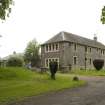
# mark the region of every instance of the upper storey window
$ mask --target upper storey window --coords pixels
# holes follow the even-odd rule
[[[74,44],[74,51],[78,50],[77,49],[77,44]]]
[[[48,51],[48,45],[46,45],[46,51]]]
[[[49,51],[53,50],[52,49],[51,46],[52,48],[51,44],[47,47],[49,47]]]
[[[52,50],[55,50],[55,45],[53,43],[52,47]]]
[[[97,51],[98,53],[98,49],[97,47]]]
[[[91,46],[90,48],[90,54],[91,52]]]
[[[103,51],[103,56],[104,54],[104,49]]]
[[[59,51],[59,43],[52,43],[54,44],[49,44],[45,45],[45,52],[54,52]]]
[[[58,44],[56,44],[56,50],[58,50]]]
[[[88,48],[89,47],[85,46],[85,52],[88,52]]]

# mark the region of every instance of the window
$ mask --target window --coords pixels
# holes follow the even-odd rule
[[[89,61],[90,64],[90,66],[92,62],[91,57]]]
[[[74,56],[73,59],[73,64],[76,65],[77,63],[77,56]]]
[[[87,46],[85,46],[85,52],[89,51],[87,50]]]
[[[101,49],[101,53],[102,55],[102,51]]]
[[[56,50],[58,50],[58,44],[56,44]]]
[[[97,47],[97,51],[98,53],[98,49]]]
[[[56,62],[58,62],[58,59],[55,59]]]
[[[55,47],[54,43],[52,46],[54,52]]]
[[[48,53],[48,45],[46,45],[46,50]]]
[[[49,51],[51,51],[51,43],[49,46]]]
[[[103,56],[104,54],[104,49],[103,51]]]
[[[45,66],[48,67],[48,59],[46,59],[45,62]]]
[[[59,58],[48,58],[46,59],[45,60],[45,67],[49,67],[49,63],[52,61],[56,61],[58,64],[58,68],[59,66]]]
[[[90,54],[91,52],[91,47],[90,49]]]
[[[51,60],[54,61],[54,59]]]
[[[77,48],[77,44],[74,44],[74,49],[76,52]]]
[[[59,50],[59,43],[55,43],[57,44],[49,44],[45,46],[45,52],[54,52]]]
[[[98,50],[99,54],[101,51],[100,47]]]
[[[48,59],[49,64],[52,60],[53,59]]]

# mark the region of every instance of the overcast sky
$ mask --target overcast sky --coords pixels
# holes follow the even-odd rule
[[[12,13],[10,14],[10,18],[7,19],[6,22],[2,23],[0,23],[0,34],[4,37],[0,38],[0,57],[4,57],[8,55],[13,53],[13,51],[16,51],[18,53],[23,52],[26,46],[29,41],[35,38],[39,43],[43,43],[44,42],[61,31],[66,31],[72,33],[88,38],[93,39],[95,33],[96,35],[97,33],[98,40],[104,44],[105,44],[105,25],[102,25],[100,21],[101,11],[101,10],[105,4],[105,0],[14,0],[15,2],[15,6],[12,7]]]

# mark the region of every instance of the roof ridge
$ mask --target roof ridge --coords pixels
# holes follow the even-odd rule
[[[93,39],[86,38],[82,36],[67,32],[63,31],[60,32],[54,36],[44,43],[45,44],[59,42],[66,41],[70,42],[79,43],[85,45],[94,47],[101,48],[105,49],[105,45],[102,43],[97,41],[91,40]]]
[[[63,41],[65,40],[65,35],[63,30],[61,33]]]
[[[93,41],[95,40],[89,38],[85,38],[85,37],[75,34],[64,31],[66,32],[63,32],[74,36],[79,37],[86,39]],[[98,42],[98,41],[97,40],[97,42]]]

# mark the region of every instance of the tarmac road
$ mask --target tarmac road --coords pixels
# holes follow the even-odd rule
[[[54,92],[38,96],[36,96],[30,97],[20,102],[8,104],[11,105],[105,105],[105,77],[87,77],[83,76],[85,77],[79,77],[82,79],[87,81],[89,83],[85,86],[81,87],[72,89],[68,89],[56,92]]]

